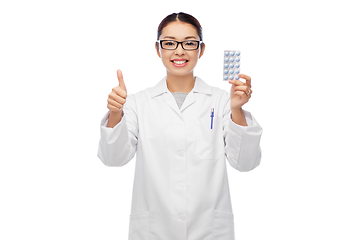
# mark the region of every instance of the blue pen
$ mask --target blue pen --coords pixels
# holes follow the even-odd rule
[[[211,116],[210,114],[211,120],[211,129],[213,129],[213,124],[214,112],[214,108],[211,108]]]

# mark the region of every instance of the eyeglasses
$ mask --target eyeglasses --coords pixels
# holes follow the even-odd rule
[[[177,49],[178,45],[181,44],[181,45],[184,50],[188,50],[192,51],[193,50],[197,50],[202,42],[203,41],[198,41],[192,40],[184,41],[180,42],[172,40],[159,40],[156,42],[160,43],[161,48],[167,50],[173,50]]]

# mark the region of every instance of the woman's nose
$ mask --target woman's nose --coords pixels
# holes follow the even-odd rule
[[[185,53],[185,49],[184,51],[180,45],[175,51],[175,54],[178,55],[184,55]]]
[[[182,44],[178,44],[177,48],[175,50],[175,54],[178,55],[184,55],[185,54],[185,50],[183,49]]]

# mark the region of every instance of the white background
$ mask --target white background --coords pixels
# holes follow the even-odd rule
[[[325,1],[315,0],[293,1],[193,1],[99,1],[70,0],[53,1],[1,1],[0,3],[0,102],[1,106],[0,219],[0,239],[127,239],[135,159],[120,168],[105,167],[97,157],[100,120],[106,112],[107,96],[117,84],[116,70],[120,68],[123,72],[128,92],[133,93],[154,85],[165,75],[165,70],[154,49],[158,24],[167,14],[183,11],[194,15],[203,26],[206,50],[194,73],[211,85],[228,90],[230,85],[222,80],[223,49],[238,49],[242,51],[241,72],[252,77],[253,93],[251,101],[243,107],[252,112],[264,130],[261,142],[263,156],[261,166],[250,172],[242,174],[228,165],[228,170],[237,238],[249,240],[272,239],[282,240],[295,239],[360,239],[359,149],[359,63],[360,48],[358,3],[354,1]]]

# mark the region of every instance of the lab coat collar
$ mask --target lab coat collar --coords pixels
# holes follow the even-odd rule
[[[195,77],[195,84],[193,90],[192,88],[192,92],[197,93],[207,94],[211,95],[212,94],[211,87],[207,84],[200,78],[199,77]],[[166,81],[166,77],[164,77],[160,82],[151,89],[151,96],[154,97],[161,95],[168,92],[170,93],[170,92],[167,87]]]

